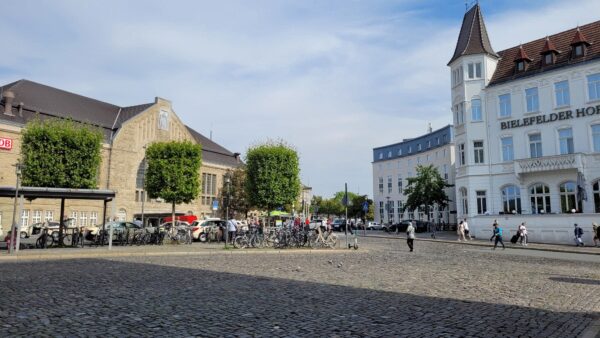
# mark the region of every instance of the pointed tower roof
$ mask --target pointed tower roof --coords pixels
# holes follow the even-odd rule
[[[558,54],[560,53],[556,48],[555,44],[549,39],[551,38],[547,37],[546,38],[542,51],[539,53],[542,54],[542,55],[551,52]]]
[[[487,54],[497,58],[499,57],[492,48],[487,32],[479,4],[478,3],[466,12],[463,21],[454,54],[448,64],[449,65],[458,58],[464,55],[481,54]]]
[[[530,62],[533,60],[530,58],[529,58],[522,45],[519,48],[519,49],[514,60],[515,62],[524,60]]]
[[[589,46],[590,44],[587,40],[584,35],[581,31],[579,27],[578,26],[574,37],[571,43],[571,45],[575,45],[581,43],[583,43]]]

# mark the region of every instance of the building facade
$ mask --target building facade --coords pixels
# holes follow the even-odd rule
[[[491,235],[491,224],[496,220],[508,231],[513,233],[521,222],[527,222],[530,240],[545,242],[572,242],[573,223],[580,223],[590,237],[592,221],[599,221],[600,202],[600,21],[588,24],[512,47],[497,53],[493,50],[486,30],[480,6],[476,4],[465,14],[454,54],[449,62],[451,81],[451,95],[456,150],[456,197],[459,217],[468,217],[476,235],[486,237]]]
[[[433,165],[449,184],[454,184],[454,146],[452,125],[433,131],[429,130],[427,134],[411,139],[406,139],[401,142],[376,148],[373,149],[373,193],[375,221],[384,224],[394,224],[406,219],[416,219],[427,220],[427,215],[417,209],[411,212],[403,209],[407,198],[404,192],[408,178],[416,176],[416,167],[420,165]],[[453,198],[455,194],[454,187],[449,187],[446,192],[451,200],[448,207],[443,210],[433,209],[428,217],[437,223],[456,224],[456,210]]]
[[[202,145],[201,195],[190,204],[177,205],[176,212],[201,216],[212,215],[212,200],[217,199],[226,172],[241,165],[238,154],[227,150],[184,124],[175,113],[170,101],[158,97],[151,103],[127,107],[117,106],[26,80],[22,80],[0,87],[1,99],[0,108],[0,186],[14,186],[16,182],[15,165],[20,158],[21,132],[28,121],[36,117],[42,119],[68,118],[100,127],[104,135],[101,153],[102,157],[97,188],[116,190],[117,196],[109,205],[109,218],[129,221],[141,217],[142,203],[147,220],[152,214],[170,213],[171,205],[158,199],[150,199],[144,191],[145,157],[145,147],[153,142],[164,141],[191,141]],[[48,220],[59,221],[60,201],[54,200],[37,199],[32,201],[25,201],[18,219],[23,226]],[[102,223],[102,202],[78,200],[65,200],[65,216],[75,219],[75,224],[83,226]],[[6,232],[12,225],[13,199],[0,199],[0,225]]]

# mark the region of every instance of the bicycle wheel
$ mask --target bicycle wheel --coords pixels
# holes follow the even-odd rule
[[[72,235],[70,234],[67,234],[63,235],[62,239],[63,240],[59,242],[60,247],[61,246],[72,246]]]
[[[239,236],[235,238],[233,242],[234,242],[234,247],[239,249],[243,249],[247,247],[248,245],[248,241],[246,237],[244,236]]]
[[[336,235],[332,233],[327,238],[325,244],[330,248],[335,248],[335,247],[337,244],[338,238],[337,240],[337,235]]]

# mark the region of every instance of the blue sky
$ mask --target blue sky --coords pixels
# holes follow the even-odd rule
[[[1,25],[3,54],[0,60],[0,84],[24,78],[123,106],[152,102],[156,95],[171,100],[177,113],[184,122],[207,136],[213,131],[213,139],[232,151],[244,153],[248,146],[272,138],[280,138],[295,146],[301,155],[301,175],[304,183],[312,186],[316,194],[330,196],[347,182],[350,190],[372,195],[372,148],[423,134],[429,121],[435,130],[451,122],[449,73],[446,64],[453,52],[465,7],[463,0],[330,1],[48,1],[10,0],[3,2]],[[599,19],[600,1],[480,0],[493,47],[497,51]]]

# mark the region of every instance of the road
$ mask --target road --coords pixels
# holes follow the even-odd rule
[[[0,260],[0,336],[83,336],[87,337],[128,336],[277,337],[578,337],[595,329],[600,305],[600,265],[593,255],[577,255],[562,257],[560,253],[543,253],[524,250],[490,250],[486,248],[417,241],[414,253],[409,253],[404,241],[376,238],[362,238],[359,251],[339,250],[321,253],[291,251],[280,253],[252,252],[245,254],[215,248],[211,253],[178,255],[167,251],[159,255],[36,260],[25,260],[15,263]]]

